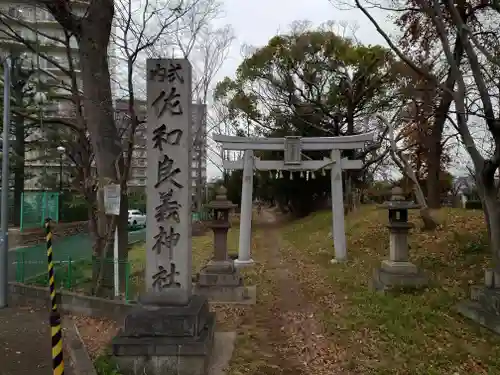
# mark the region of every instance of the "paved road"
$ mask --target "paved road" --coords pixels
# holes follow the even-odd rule
[[[48,322],[49,320],[49,312],[45,309],[34,309],[28,306],[19,305],[0,309],[0,339],[2,343],[0,346],[0,375],[52,375],[51,362],[51,339]],[[65,359],[65,375],[72,375],[73,372],[69,364],[68,356],[66,354]]]
[[[42,243],[34,246],[13,249],[8,253],[9,257],[8,261],[9,267],[9,281],[16,281],[16,275],[20,275],[17,280],[22,280],[21,272],[24,272],[24,279],[46,272],[47,268],[46,251],[46,245]],[[92,258],[92,242],[89,234],[77,234],[77,235],[61,238],[54,239],[53,244],[54,260],[56,263],[61,262],[66,262],[71,258],[72,261],[84,260]],[[145,229],[129,232],[129,244],[145,240]],[[24,267],[20,266],[24,263]]]

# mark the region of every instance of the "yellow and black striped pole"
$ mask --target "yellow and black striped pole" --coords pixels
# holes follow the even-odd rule
[[[49,287],[51,302],[51,311],[57,311],[56,296],[55,276],[53,260],[52,240],[52,236],[51,225],[50,226],[51,219],[47,218],[45,222],[46,236],[46,243],[48,266],[48,275]]]
[[[52,357],[53,375],[63,375],[64,373],[63,348],[62,343],[62,337],[61,318],[57,309],[56,296],[55,276],[53,260],[52,239],[52,233],[50,223],[50,218],[47,218],[45,223],[46,235],[47,258],[48,262],[48,271],[49,287],[51,302],[50,322],[52,342]]]

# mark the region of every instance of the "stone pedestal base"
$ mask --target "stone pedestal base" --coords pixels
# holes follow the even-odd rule
[[[254,265],[254,263],[253,259],[246,260],[242,260],[236,259],[234,261],[234,266],[237,268],[241,268],[250,267]]]
[[[409,275],[413,275],[418,274],[418,270],[417,266],[410,262],[404,261],[399,261],[383,260],[381,266],[382,270],[388,273],[394,274]]]
[[[395,288],[400,288],[417,289],[425,287],[428,282],[428,278],[422,271],[418,270],[417,266],[409,262],[397,262],[386,260],[384,260],[380,268],[374,270],[372,286],[378,290],[389,290]]]
[[[215,327],[215,314],[209,311],[207,297],[193,295],[186,306],[139,306],[126,317],[124,327],[112,341],[113,353],[120,368],[120,373],[127,375],[206,375],[212,351]]]
[[[243,286],[243,278],[238,270],[231,263],[230,261],[231,267],[227,267],[226,263],[218,262],[210,262],[207,266],[200,271],[197,284],[194,293],[206,296],[211,302],[245,302],[251,298],[247,288]]]
[[[219,303],[251,304],[255,304],[255,286],[249,286],[251,287],[244,286],[232,287],[216,286],[202,287],[197,284],[194,288],[194,292],[201,295],[206,296],[210,302]]]
[[[500,335],[500,288],[491,288],[487,287],[473,286],[471,289],[471,296],[470,300],[460,302],[456,307],[459,313],[470,319],[495,332]]]

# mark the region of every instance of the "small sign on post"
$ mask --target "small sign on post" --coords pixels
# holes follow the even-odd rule
[[[109,184],[104,187],[104,198],[105,214],[110,215],[119,216],[120,212],[121,194],[120,184]],[[117,225],[114,232],[114,289],[115,297],[119,297],[120,293],[119,286],[119,259],[118,236],[118,225]]]
[[[108,215],[114,215],[118,216],[120,213],[120,206],[121,190],[119,184],[109,184],[104,187],[104,199],[105,213]]]

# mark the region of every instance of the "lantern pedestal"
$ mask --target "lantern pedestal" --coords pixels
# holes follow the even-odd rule
[[[228,302],[249,303],[252,299],[252,290],[243,286],[243,278],[238,270],[235,266],[233,260],[229,258],[227,247],[227,234],[231,226],[229,220],[229,212],[236,206],[226,199],[226,189],[222,186],[217,193],[216,199],[208,204],[206,208],[213,209],[213,221],[207,226],[213,230],[214,236],[214,256],[203,269],[199,272],[194,293],[208,297],[209,301],[226,303]]]
[[[250,303],[253,298],[253,289],[243,286],[243,278],[238,270],[232,264],[232,270],[219,268],[215,269],[213,264],[201,270],[198,277],[198,281],[195,286],[195,293],[197,294],[206,296],[211,302],[232,303]]]
[[[382,262],[381,267],[374,270],[372,286],[378,290],[386,290],[394,288],[411,289],[418,289],[426,286],[428,281],[426,275],[414,264],[409,261],[409,251],[408,238],[409,232],[413,225],[408,222],[408,209],[418,208],[418,205],[403,200],[401,188],[394,188],[392,194],[391,200],[381,207],[389,210],[389,225],[387,226],[390,232],[390,240],[389,259]]]
[[[384,261],[381,268],[374,269],[372,285],[375,289],[384,291],[396,288],[409,289],[419,289],[428,285],[428,277],[412,263],[406,262],[393,262],[393,264],[388,264]]]

